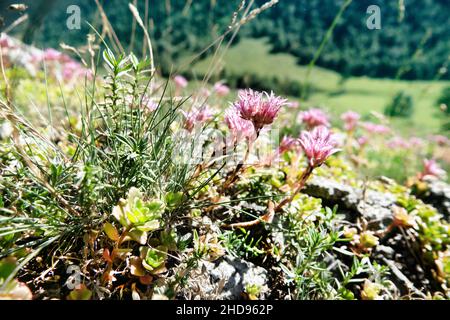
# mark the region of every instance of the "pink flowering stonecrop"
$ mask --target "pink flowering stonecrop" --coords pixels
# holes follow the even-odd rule
[[[227,96],[230,92],[230,91],[229,87],[222,83],[219,82],[214,85],[214,90],[218,96],[222,97]]]
[[[386,126],[380,124],[370,123],[372,122],[367,122],[363,124],[364,129],[368,132],[372,134],[386,134],[391,132],[390,128]]]
[[[74,78],[75,78],[79,71],[81,66],[77,63],[73,61],[66,63],[64,66],[62,73],[64,80],[69,81]]]
[[[3,34],[0,34],[0,45],[1,49],[5,49],[12,48],[13,46],[11,39],[5,34],[1,33]]]
[[[180,75],[178,75],[173,78],[174,82],[177,88],[181,88],[179,89],[185,88],[187,87],[188,83],[187,79]]]
[[[366,136],[362,136],[358,138],[357,141],[357,142],[360,147],[364,147],[369,141],[368,137]]]
[[[387,142],[387,146],[392,149],[409,149],[411,146],[410,142],[401,137],[397,136],[395,137],[394,137]]]
[[[60,60],[62,57],[62,53],[52,48],[50,48],[45,50],[43,55],[42,58],[46,61],[60,61]]]
[[[434,142],[438,145],[441,146],[445,146],[450,143],[450,141],[446,136],[440,135],[434,135],[430,137],[430,140]]]
[[[93,80],[93,72],[89,69],[85,67],[79,62],[75,60],[68,55],[52,48],[49,48],[42,50],[32,47],[27,46],[2,33],[0,36],[0,44],[2,57],[7,63],[23,67],[32,77],[36,76],[38,71],[44,69],[48,76],[72,85],[76,83],[76,81],[85,78],[89,80]]]
[[[192,131],[195,125],[196,121],[196,114],[197,110],[192,110],[189,112],[181,111],[185,119],[184,122],[184,128],[190,132]]]
[[[157,103],[149,97],[146,95],[142,97],[141,106],[144,112],[151,112],[155,111],[158,107],[158,103]]]
[[[293,150],[299,147],[299,141],[296,139],[292,137],[288,136],[284,136],[277,151],[279,153],[277,154],[282,154],[291,150]]]
[[[202,123],[203,123],[210,120],[214,118],[214,113],[211,108],[207,105],[204,105],[198,109],[198,111],[196,114],[196,121]]]
[[[315,128],[310,132],[306,131],[302,132],[300,137],[299,142],[307,157],[309,162],[309,166],[313,168],[321,166],[326,160],[329,156],[341,150],[336,148],[336,140],[326,126],[320,126]]]
[[[211,94],[210,90],[206,89],[208,88],[203,87],[202,89],[201,87],[198,93],[198,95],[199,97],[208,98]]]
[[[252,122],[244,119],[240,117],[240,116],[234,108],[229,108],[225,113],[225,121],[231,133],[233,143],[236,143],[243,139],[250,141],[254,139],[255,133],[254,128]]]
[[[442,178],[445,174],[445,172],[435,160],[424,159],[423,164],[424,167],[422,172],[420,175],[421,178],[424,178],[426,176],[432,176],[438,178]]]
[[[204,123],[205,122],[212,119],[214,116],[214,114],[210,108],[206,105],[196,109],[198,108],[193,108],[191,111],[187,112],[181,111],[184,117],[185,117],[184,124],[184,128],[189,131],[192,131],[195,126],[195,125]]]
[[[424,143],[423,139],[422,139],[418,137],[412,137],[409,139],[409,143],[412,148],[420,148],[424,147],[425,143]]]
[[[349,111],[344,113],[341,115],[341,118],[344,122],[344,127],[346,131],[354,131],[360,119],[360,115],[357,113],[353,111]]]
[[[322,110],[315,108],[313,108],[306,111],[299,113],[298,120],[300,122],[306,124],[306,125],[309,131],[310,130],[318,126],[324,126],[328,127],[330,126],[329,119],[328,115],[324,112]]]
[[[276,97],[272,91],[269,96],[269,94],[265,92],[259,92],[249,89],[239,91],[239,100],[233,104],[240,116],[244,119],[252,122],[257,135],[264,126],[272,124],[276,117],[281,107],[286,104],[287,100],[277,96]]]
[[[84,67],[79,63],[73,60],[69,60],[69,61],[63,64],[62,67],[62,74],[63,78],[65,81],[69,81],[78,79],[82,79],[86,77],[88,78],[86,79],[92,80],[93,76],[91,70],[88,69]]]
[[[291,101],[289,102],[285,105],[289,108],[295,109],[299,108],[300,104],[298,101]]]
[[[290,195],[284,199],[274,208],[274,212],[279,212],[286,204],[291,203],[296,195],[302,190],[314,169],[322,165],[328,157],[341,150],[336,148],[336,141],[334,135],[332,135],[328,128],[324,126],[314,127],[313,131],[303,131],[300,138],[297,140],[304,151],[308,159],[308,165],[302,174],[297,183],[296,187]]]

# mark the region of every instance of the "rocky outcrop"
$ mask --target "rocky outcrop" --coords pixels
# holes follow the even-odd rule
[[[249,286],[257,286],[260,292],[260,297],[263,298],[268,292],[268,272],[263,268],[257,266],[250,262],[230,256],[224,256],[212,262],[203,261],[199,269],[192,273],[189,282],[189,290],[185,292],[187,299],[222,299],[231,300],[242,299],[248,285]]]
[[[426,203],[431,205],[437,209],[447,220],[450,220],[450,185],[445,182],[432,177],[428,177],[424,180],[427,184],[427,189],[423,192],[417,192],[416,194],[420,199]]]
[[[391,207],[396,203],[396,198],[393,194],[379,192],[371,190],[365,190],[357,189],[330,179],[316,176],[309,180],[302,192],[314,197],[321,198],[325,204],[330,205],[338,204],[341,209],[347,209],[351,215],[350,219],[355,217],[355,213],[360,216],[365,218],[368,222],[385,226],[389,225],[392,220],[392,214]]]

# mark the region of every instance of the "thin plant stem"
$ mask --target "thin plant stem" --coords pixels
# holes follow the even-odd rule
[[[309,165],[304,171],[296,188],[292,194],[284,199],[275,207],[271,201],[269,203],[267,213],[261,217],[258,218],[251,221],[234,223],[232,224],[226,224],[222,225],[222,228],[229,229],[244,228],[250,228],[260,224],[262,222],[268,222],[270,223],[273,219],[275,213],[280,212],[284,206],[292,202],[295,196],[302,190],[311,174],[314,168],[314,167]]]
[[[310,84],[309,80],[312,70],[320,56],[325,46],[328,42],[331,37],[336,26],[343,13],[344,13],[347,7],[351,4],[353,0],[347,0],[341,7],[327,31],[319,47],[316,51],[312,60],[308,65],[306,74],[305,79],[305,87],[302,93],[302,98],[305,98],[307,93],[309,90]]]

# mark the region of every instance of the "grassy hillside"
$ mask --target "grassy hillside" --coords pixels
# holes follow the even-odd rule
[[[373,111],[383,112],[384,108],[398,91],[405,90],[412,95],[415,105],[415,111],[412,119],[392,119],[404,133],[412,134],[437,132],[441,122],[440,116],[435,107],[435,103],[442,89],[450,85],[450,81],[409,81],[385,79],[373,79],[365,77],[351,77],[344,80],[339,73],[318,67],[313,67],[309,78],[312,85],[316,89],[307,102],[307,104],[316,104],[329,108],[330,112],[338,114],[347,110],[352,109],[365,115]],[[289,54],[270,52],[270,45],[266,39],[243,39],[240,43],[228,50],[217,62],[219,66],[233,73],[272,76],[305,82],[307,74],[307,67],[298,65],[295,57]],[[208,70],[212,58],[208,57],[195,65],[194,70],[200,76]]]

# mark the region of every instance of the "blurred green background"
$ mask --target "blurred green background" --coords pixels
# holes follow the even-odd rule
[[[168,76],[172,73],[181,73],[193,80],[201,80],[210,69],[211,63],[216,65],[211,81],[226,80],[231,87],[252,87],[256,89],[271,90],[298,100],[305,106],[319,105],[336,114],[352,109],[367,116],[373,111],[388,114],[399,129],[406,134],[449,133],[449,113],[444,89],[450,86],[450,73],[446,71],[450,60],[450,18],[448,0],[319,0],[283,0],[242,27],[227,51],[223,44],[219,56],[213,56],[215,45],[203,52],[193,64],[190,59],[227,31],[236,11],[238,21],[246,7],[256,9],[268,1],[245,1],[244,10],[239,11],[242,0],[143,0],[131,1],[137,5],[154,43],[156,63],[162,75]],[[47,0],[19,1],[29,7],[25,12],[9,9],[9,5],[18,1],[2,0],[0,4],[0,14],[3,20],[2,31],[26,13],[29,17],[9,32],[27,43],[42,47],[59,47],[61,42],[76,47],[86,45],[86,35],[93,32],[87,21],[101,34],[105,25],[95,0]],[[136,24],[128,7],[128,1],[118,0],[99,1],[125,51],[143,52],[144,34]],[[68,5],[80,6],[81,30],[69,30],[66,25]],[[380,7],[381,30],[368,30],[366,23],[369,16],[367,9],[372,4]],[[335,19],[341,9],[343,15]],[[229,33],[223,43],[231,39]],[[401,108],[409,108],[404,113]]]

